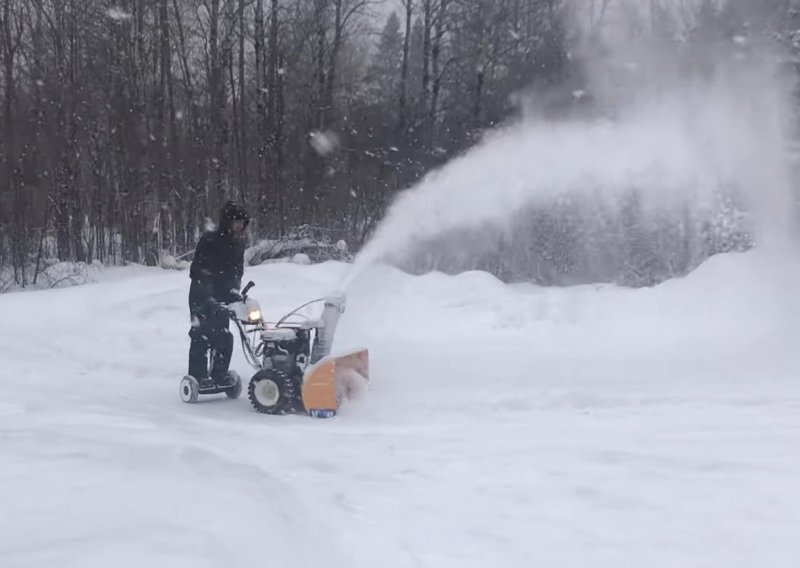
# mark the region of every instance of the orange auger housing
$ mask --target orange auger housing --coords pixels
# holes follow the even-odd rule
[[[360,349],[338,356],[327,356],[309,367],[305,372],[302,389],[302,399],[305,409],[312,415],[332,415],[338,413],[341,403],[345,400],[354,399],[369,386],[369,354],[367,349]]]

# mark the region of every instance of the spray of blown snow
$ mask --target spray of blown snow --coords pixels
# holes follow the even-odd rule
[[[488,136],[480,145],[423,179],[421,183],[400,195],[359,256],[343,287],[356,278],[362,268],[374,262],[394,262],[412,254],[426,242],[449,233],[490,227],[502,231],[514,226],[509,221],[519,210],[568,196],[574,202],[599,195],[610,204],[635,187],[645,205],[702,207],[710,203],[721,187],[736,189],[749,203],[755,240],[760,245],[788,242],[792,227],[792,206],[785,126],[791,122],[786,111],[789,89],[778,77],[776,59],[763,51],[736,38],[730,50],[689,75],[681,66],[651,68],[650,74],[635,73],[636,62],[625,67],[639,84],[628,88],[623,102],[598,87],[596,91],[612,111],[601,116],[556,121],[527,117],[518,124]]]

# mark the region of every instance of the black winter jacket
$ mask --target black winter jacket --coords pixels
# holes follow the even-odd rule
[[[214,311],[215,304],[233,302],[241,287],[241,280],[243,275],[245,243],[243,239],[238,240],[233,237],[229,229],[233,220],[243,220],[245,229],[249,223],[249,217],[243,209],[229,201],[221,210],[219,215],[220,219],[219,229],[204,233],[196,248],[190,271],[191,283],[189,297],[190,310],[194,314],[202,316]]]
[[[203,310],[209,303],[209,299],[218,302],[228,302],[233,301],[235,297],[230,291],[240,291],[244,264],[244,242],[234,240],[230,235],[219,231],[205,233],[201,238],[197,246],[190,270],[191,283],[189,297],[189,303],[192,311]]]

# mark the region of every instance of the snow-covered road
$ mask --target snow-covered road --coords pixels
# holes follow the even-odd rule
[[[800,380],[800,321],[788,275],[782,282],[763,276],[762,255],[717,256],[687,278],[644,291],[605,286],[554,289],[504,285],[484,273],[414,277],[384,267],[368,269],[352,284],[336,347],[369,346],[371,354],[372,391],[333,420],[258,415],[243,398],[210,397],[193,406],[180,403],[177,385],[185,367],[188,344],[187,273],[140,269],[116,270],[100,285],[0,296],[5,325],[0,334],[0,567],[228,567],[232,566],[425,567],[794,567],[800,557]],[[258,283],[253,292],[269,318],[331,290],[345,276],[345,265],[298,266],[281,264],[248,269],[245,277]],[[233,366],[248,378],[250,371],[237,350]]]

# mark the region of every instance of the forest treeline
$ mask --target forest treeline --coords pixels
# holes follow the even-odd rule
[[[503,118],[508,111],[508,95],[534,78],[556,76],[563,66],[565,50],[560,2],[531,0],[469,1],[409,0],[375,29],[375,1],[354,0],[0,0],[0,46],[3,125],[0,230],[4,266],[13,265],[20,279],[31,255],[50,254],[62,260],[156,263],[162,251],[180,253],[192,247],[203,221],[227,198],[244,201],[252,212],[258,236],[276,236],[301,223],[323,226],[357,245],[378,218],[391,194],[449,155],[470,145],[473,134]]]
[[[736,11],[702,0],[685,14],[668,13],[665,0],[652,0],[646,17],[624,0],[399,0],[390,14],[375,0],[0,0],[0,271],[6,284],[31,285],[46,260],[158,264],[166,255],[177,256],[190,251],[207,218],[227,199],[241,200],[252,211],[254,238],[281,238],[299,226],[314,226],[356,249],[370,233],[395,194],[438,165],[475,144],[483,132],[520,113],[519,93],[546,92],[546,113],[569,112],[582,79],[577,49],[590,45],[610,14],[629,14],[632,33],[663,33],[664,24],[699,27],[712,22],[722,30]],[[768,0],[775,4],[771,20],[791,42],[794,13],[785,1]]]

